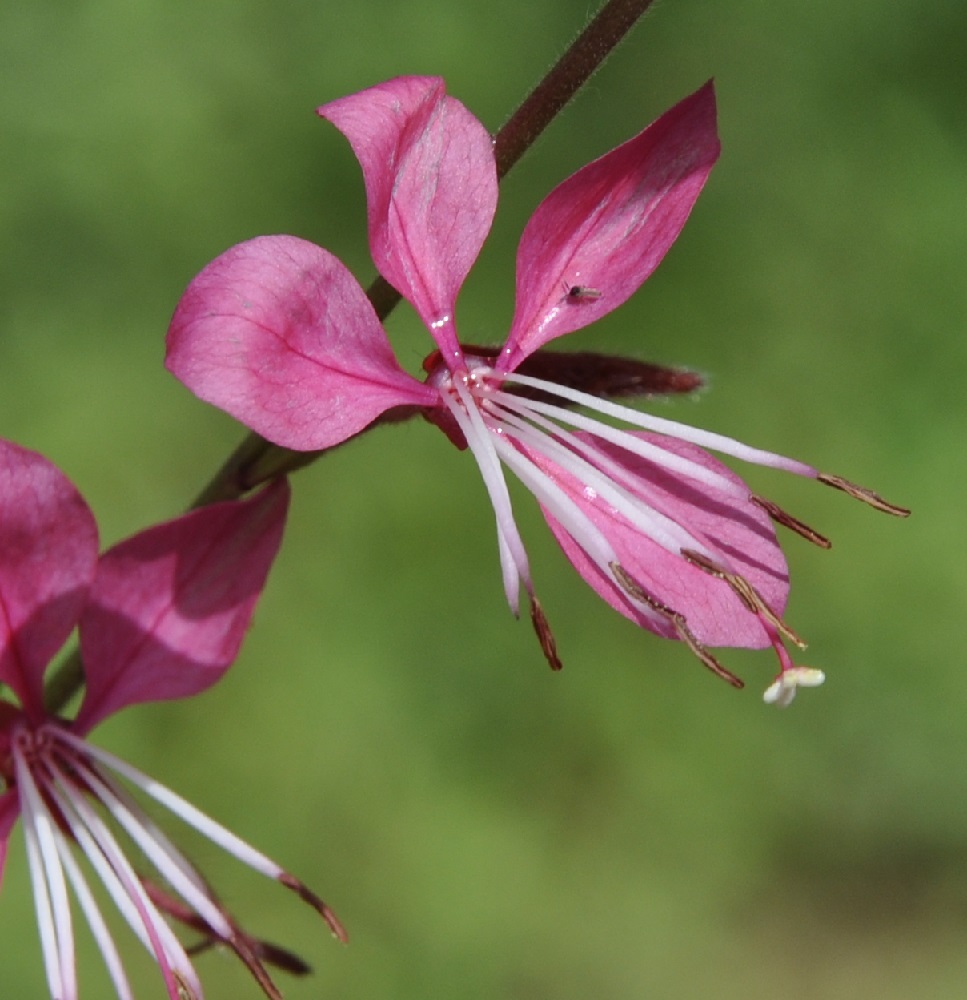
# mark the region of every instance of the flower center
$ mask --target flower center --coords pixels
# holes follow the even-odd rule
[[[644,414],[557,382],[493,368],[496,354],[471,347],[460,368],[449,368],[438,351],[426,358],[427,383],[439,393],[439,406],[426,415],[460,447],[469,449],[476,459],[494,508],[505,591],[512,611],[518,614],[521,583],[530,599],[532,620],[548,661],[556,670],[560,665],[553,638],[536,598],[526,553],[516,525],[503,470],[506,465],[537,499],[551,527],[578,571],[618,609],[626,608],[638,622],[653,631],[682,640],[707,668],[737,686],[742,684],[709,650],[701,633],[693,632],[693,618],[704,622],[704,633],[732,637],[727,615],[750,615],[744,634],[774,647],[783,674],[793,666],[782,640],[804,645],[743,572],[749,560],[729,541],[749,519],[750,491],[740,480],[712,462],[699,449],[706,444],[752,460],[772,457],[716,435]],[[602,420],[600,416],[632,425],[630,430]],[[695,570],[716,582],[699,583]],[[759,574],[768,586],[772,582],[764,570]],[[732,600],[728,614],[718,610]]]
[[[464,365],[460,368],[452,368],[444,362],[441,352],[437,350],[428,355],[423,364],[424,369],[427,373],[427,384],[454,399],[458,399],[462,396],[455,387],[459,382],[468,391],[478,404],[483,404],[489,395],[502,386],[504,379],[503,375],[494,370],[493,365],[497,352],[496,348],[489,358],[486,354],[464,353],[463,357]]]
[[[19,757],[32,770],[42,768],[50,759],[57,747],[48,726],[31,727],[26,721],[18,721],[13,724],[10,732],[8,745],[0,756],[0,779],[5,790],[16,785],[16,758]]]

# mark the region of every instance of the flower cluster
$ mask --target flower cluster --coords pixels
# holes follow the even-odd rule
[[[507,469],[532,492],[560,549],[587,584],[619,613],[659,636],[684,642],[702,664],[737,687],[743,683],[718,660],[713,647],[773,648],[780,665],[764,699],[786,706],[800,687],[822,683],[822,672],[795,664],[787,647],[805,645],[783,618],[790,585],[776,523],[825,548],[826,538],[749,487],[711,452],[814,479],[893,515],[907,514],[870,491],[798,461],[629,407],[618,398],[692,390],[701,382],[690,372],[590,353],[554,354],[546,345],[620,307],[654,271],[681,231],[719,155],[714,90],[708,83],[623,144],[559,184],[533,213],[518,246],[515,314],[502,346],[482,347],[460,341],[455,317],[457,297],[490,229],[497,202],[497,170],[491,135],[435,78],[405,76],[325,105],[318,112],[346,136],[364,172],[371,253],[381,274],[419,313],[433,342],[420,379],[401,368],[368,296],[345,267],[328,251],[293,236],[263,236],[235,246],[208,265],[189,285],[174,313],[167,339],[166,367],[199,397],[221,407],[276,446],[310,454],[337,446],[378,424],[420,416],[473,456],[493,507],[504,592],[515,616],[524,598],[544,656],[555,670],[562,663],[537,591],[504,476]],[[73,485],[46,458],[0,440],[0,685],[0,877],[16,820],[22,820],[47,980],[55,1000],[78,997],[72,921],[75,904],[88,922],[119,998],[133,996],[117,947],[90,884],[91,873],[159,967],[169,1000],[201,1000],[202,986],[190,955],[215,943],[234,950],[269,998],[281,997],[266,966],[305,972],[301,959],[244,931],[205,879],[141,804],[148,798],[257,871],[298,893],[343,941],[345,932],[328,907],[301,882],[164,786],[87,740],[94,726],[118,711],[143,702],[192,697],[216,683],[234,660],[281,541],[289,499],[288,483],[280,477],[247,498],[216,503],[147,529],[100,554],[95,518]],[[48,664],[76,628],[86,693],[74,717],[64,718],[44,698]],[[198,936],[190,948],[174,933],[177,924]]]

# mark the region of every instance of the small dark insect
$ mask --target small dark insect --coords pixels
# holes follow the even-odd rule
[[[593,287],[582,285],[574,285],[567,288],[567,297],[569,301],[576,302],[595,300],[601,298],[603,293],[598,289]]]

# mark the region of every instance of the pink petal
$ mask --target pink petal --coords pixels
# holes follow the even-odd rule
[[[176,308],[167,337],[166,367],[199,397],[216,405],[274,443],[299,450],[318,450],[340,443],[365,427],[388,408],[407,403],[422,405],[433,400],[433,393],[399,368],[373,308],[355,279],[335,257],[310,242],[287,236],[265,236],[237,245],[215,259],[192,281]]]
[[[349,141],[362,167],[368,202],[369,239],[373,258],[382,275],[413,304],[448,358],[458,349],[453,323],[456,296],[489,231],[497,201],[496,171],[491,138],[480,122],[462,104],[445,94],[443,80],[430,77],[401,77],[322,106],[317,112],[337,127]]]
[[[602,441],[599,448],[611,459],[620,463],[636,481],[632,493],[703,541],[719,562],[751,583],[774,612],[783,613],[788,593],[788,576],[785,559],[768,516],[752,502],[741,503],[717,489],[664,469]],[[623,568],[645,591],[685,617],[697,640],[708,645],[759,648],[770,645],[770,638],[758,620],[726,584],[649,539],[599,498],[589,499],[579,481],[534,454],[530,455],[563,486],[610,542]],[[604,600],[630,619],[658,634],[674,637],[674,628],[658,625],[635,609],[622,589],[598,570],[574,539],[545,511],[545,516],[560,545],[576,569]],[[635,435],[715,471],[737,484],[742,481],[727,467],[696,446],[657,434],[639,433]]]
[[[80,623],[81,648],[88,683],[87,694],[77,719],[77,732],[84,734],[106,716],[129,704],[193,696],[216,682],[234,661],[280,543],[289,501],[288,483],[278,482],[251,498],[208,506],[146,530],[116,545],[101,558],[91,596]]]
[[[654,271],[679,234],[719,154],[714,94],[711,82],[661,116],[637,136],[577,172],[550,193],[527,224],[518,249],[515,317],[499,367],[512,370],[521,360],[548,341],[589,324],[624,303]]]
[[[42,456],[0,439],[0,681],[11,686],[29,716],[37,721],[43,714],[42,690],[43,674],[50,660],[65,642],[76,623],[95,572],[98,546],[97,527],[92,513],[73,485],[55,466]]]

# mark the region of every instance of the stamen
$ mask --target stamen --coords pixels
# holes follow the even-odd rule
[[[843,491],[855,499],[867,504],[877,510],[898,517],[906,517],[910,515],[910,509],[898,506],[887,501],[874,491],[851,482],[839,476],[823,473],[819,473],[816,478],[820,482]]]
[[[214,935],[212,929],[205,920],[188,905],[168,893],[148,877],[141,874],[140,881],[147,896],[156,907],[167,916],[190,928],[206,937],[206,945],[195,945],[185,950],[191,953],[200,950],[212,942],[216,941],[220,942],[221,938]]]
[[[527,377],[516,372],[494,372],[509,382],[515,382],[552,392],[575,403],[643,428],[686,441],[707,449],[715,450],[753,464],[758,464],[813,478],[818,474],[812,466],[775,453],[751,447],[731,438],[668,419],[662,418],[623,406],[562,386]]]
[[[157,908],[172,919],[202,935],[202,939],[185,949],[190,956],[195,956],[215,946],[228,945],[246,966],[263,989],[270,997],[281,996],[265,969],[260,967],[266,965],[273,965],[299,977],[311,972],[311,967],[297,955],[277,945],[254,938],[232,923],[232,935],[227,939],[217,935],[204,920],[188,906],[167,893],[147,878],[142,878],[142,884],[148,896]]]
[[[728,571],[704,555],[689,549],[682,549],[681,554],[685,560],[714,577],[720,579],[728,585],[751,613],[766,618],[783,636],[803,650],[808,645],[798,635],[768,604],[751,583],[742,576]]]
[[[802,521],[786,512],[774,502],[752,493],[749,498],[751,502],[764,510],[773,521],[793,531],[797,534],[816,545],[827,550],[831,548],[830,540]]]
[[[173,975],[179,973],[184,981],[191,982],[195,995],[200,995],[200,985],[182,946],[167,923],[163,920],[148,896],[132,866],[112,833],[85,794],[75,794],[70,778],[52,761],[53,782],[48,789],[77,843],[102,882],[122,916],[145,948],[157,960],[169,990],[174,982]],[[69,765],[75,767],[80,763],[90,766],[88,761],[69,760]]]
[[[283,994],[275,984],[265,967],[266,953],[279,952],[295,960],[297,975],[310,970],[300,959],[270,945],[266,945],[248,935],[235,924],[231,924],[231,932],[227,937],[217,933],[199,916],[170,897],[152,883],[144,879],[142,884],[153,903],[170,916],[181,921],[205,936],[203,941],[187,950],[188,954],[196,955],[216,944],[228,945],[250,973],[269,1000],[283,1000]],[[180,996],[200,999],[200,995],[190,989],[182,975],[174,971]]]
[[[190,870],[192,866],[166,836],[159,837],[156,830],[136,802],[111,780],[107,774],[79,763],[79,770],[92,792],[136,844],[155,868],[181,897],[206,920],[215,932],[226,937],[230,936],[231,922],[200,877]]]
[[[11,743],[15,773],[25,834],[25,842],[37,921],[46,976],[51,994],[57,997],[68,995],[68,991],[76,992],[73,964],[73,938],[70,922],[70,910],[62,911],[58,906],[58,897],[64,898],[56,887],[57,874],[63,882],[63,871],[51,871],[52,858],[58,857],[53,842],[57,835],[49,812],[26,759],[23,746],[15,733]],[[67,938],[63,940],[65,915]]]
[[[133,994],[122,964],[119,953],[98,905],[87,882],[67,844],[60,840],[57,845],[72,888],[86,918],[93,936],[99,948],[119,1000],[133,1000]]]
[[[528,399],[527,406],[532,411],[541,413],[569,426],[588,432],[625,450],[670,471],[684,475],[708,486],[719,489],[725,494],[744,499],[747,495],[743,487],[722,475],[692,460],[664,449],[627,431],[563,408],[560,404],[547,404]],[[584,405],[629,423],[641,423],[634,420],[639,412],[614,404],[607,404],[608,409],[604,409],[604,401],[595,401],[595,397],[587,396]],[[521,404],[508,393],[494,392],[493,398],[510,409]]]
[[[69,733],[58,731],[58,736],[114,769],[203,835],[250,867],[294,891],[323,917],[335,937],[344,943],[348,941],[348,935],[330,908],[300,881],[280,868],[276,863],[171,790],[107,751],[82,742]],[[168,855],[168,860],[176,861],[180,871],[205,897],[200,900],[186,885],[184,892],[180,884],[181,880],[165,865],[157,869],[203,918],[216,933],[223,933],[227,940],[234,926],[194,867],[156,826],[142,813],[141,826]],[[111,789],[130,808],[138,805],[118,786],[111,781]],[[99,780],[108,781],[107,776],[102,773]],[[207,912],[210,905],[216,913]],[[137,841],[138,835],[129,831]],[[102,798],[107,806],[109,800]]]
[[[86,743],[67,731],[58,731],[58,737],[88,756],[96,759],[122,776],[201,834],[248,866],[270,878],[277,879],[282,869],[276,863],[173,791],[103,748]],[[152,823],[150,829],[156,829]]]
[[[614,558],[614,551],[604,535],[565,490],[532,461],[507,440],[507,435],[497,434],[492,437],[494,446],[503,461],[536,498],[541,505],[552,515],[581,547],[592,561],[604,572],[606,567]]]
[[[648,594],[624,569],[621,565],[615,562],[610,567],[617,581],[633,599],[645,604],[672,624],[678,636],[705,667],[737,689],[744,688],[744,682],[721,664],[708,649],[698,641],[688,626],[685,616]]]
[[[629,479],[624,469],[593,445],[535,412],[526,403],[510,408],[499,404],[503,425],[515,431],[514,437],[553,461],[613,507],[642,533],[670,552],[676,553],[683,547],[703,544],[678,523],[622,483]],[[640,490],[644,484],[635,483]]]
[[[549,665],[553,671],[561,671],[563,664],[557,652],[556,642],[541,605],[536,596],[531,595],[530,605],[531,619],[533,627],[546,659]]]
[[[280,884],[293,891],[305,902],[314,908],[324,919],[334,936],[343,943],[348,943],[348,935],[340,922],[328,905],[302,882],[288,872],[282,872],[277,879]]]
[[[253,948],[247,936],[236,928],[236,932],[227,942],[235,954],[251,974],[265,995],[271,1000],[284,1000],[283,995],[273,981]]]
[[[507,601],[514,615],[519,615],[519,584],[522,579],[530,589],[531,579],[527,555],[514,518],[511,500],[492,436],[488,431],[472,394],[458,377],[451,379],[450,385],[459,399],[453,399],[450,393],[442,392],[442,398],[464,436],[483,478],[495,515],[502,575]]]

